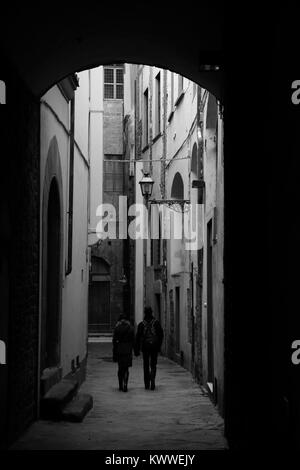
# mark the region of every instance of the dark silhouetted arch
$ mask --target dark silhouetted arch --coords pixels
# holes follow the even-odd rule
[[[206,127],[208,129],[216,129],[217,125],[217,117],[218,115],[217,102],[216,98],[210,92],[209,94],[207,106],[207,110]]]
[[[171,191],[171,198],[182,199],[184,199],[184,185],[183,180],[180,174],[180,173],[177,172],[173,180]]]
[[[198,144],[194,143],[192,151],[191,166],[191,171],[195,174],[197,175],[198,173],[198,152],[197,145]]]
[[[59,336],[60,332],[60,261],[61,244],[60,242],[61,232],[61,226],[60,201],[57,181],[53,177],[50,187],[48,203],[47,226],[47,275],[46,298],[45,327],[46,331],[45,352],[44,358],[46,367],[50,367],[57,366],[59,362],[60,352],[60,340]]]
[[[63,219],[62,186],[62,176],[59,151],[56,137],[53,137],[50,143],[49,148],[46,165],[43,189],[42,214],[42,300],[41,323],[41,359],[40,370],[42,371],[46,368],[59,365],[60,359],[60,350],[62,295],[62,275]]]
[[[7,5],[1,16],[2,24],[0,35],[1,44],[9,60],[17,66],[20,75],[34,94],[38,96],[42,95],[55,84],[73,72],[111,63],[131,63],[153,65],[174,71],[196,82],[218,96],[221,91],[222,71],[209,71],[202,65],[213,64],[220,64],[223,45],[222,31],[223,27],[223,19],[221,9],[211,5],[201,5],[201,18],[206,20],[199,23],[199,14],[192,14],[193,7],[180,9],[180,23],[189,25],[183,35],[174,34],[173,26],[178,20],[178,12],[161,2],[159,9],[143,7],[142,2],[115,7],[112,18],[111,5],[100,2],[92,8],[88,4],[79,9],[61,3],[59,11],[48,8],[46,18],[44,9],[33,8],[27,3],[25,8],[16,15],[15,9]],[[110,26],[113,20],[113,34]]]

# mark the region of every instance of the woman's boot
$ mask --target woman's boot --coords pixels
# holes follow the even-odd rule
[[[126,392],[127,392],[128,386],[129,371],[127,370],[124,374],[124,382],[123,391]]]
[[[119,386],[119,390],[122,391],[123,391],[123,375],[119,370],[118,374]]]

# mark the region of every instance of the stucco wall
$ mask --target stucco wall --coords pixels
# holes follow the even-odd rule
[[[97,208],[103,201],[103,183],[102,179],[103,171],[103,89],[102,85],[103,81],[103,67],[98,67],[84,73],[89,73],[90,89],[90,103],[89,126],[89,137],[90,141],[89,150],[90,177],[89,188],[89,228],[90,232],[89,237],[89,246],[90,246],[97,242],[98,238],[95,231],[99,219],[96,214]]]
[[[75,109],[78,104],[75,120],[75,142],[78,136],[79,149],[75,144],[74,153],[74,189],[73,212],[73,243],[72,270],[69,275],[65,276],[65,268],[67,256],[67,238],[69,175],[69,137],[67,132],[70,128],[69,105],[56,85],[42,97],[41,112],[41,194],[43,194],[46,161],[51,140],[55,135],[58,145],[62,175],[63,236],[63,276],[62,299],[61,344],[61,363],[63,376],[71,372],[71,360],[76,361],[78,355],[81,362],[86,356],[87,318],[88,261],[87,257],[88,177],[87,155],[85,158],[83,153],[87,146],[88,135],[85,116],[87,112],[86,102],[87,98],[86,91],[81,90],[78,94],[79,100],[75,96]]]

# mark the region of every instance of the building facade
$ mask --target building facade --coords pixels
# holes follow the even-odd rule
[[[104,333],[111,333],[120,314],[124,311],[133,317],[132,276],[132,256],[133,248],[125,233],[121,233],[129,203],[128,195],[132,184],[130,174],[130,166],[125,160],[131,151],[131,144],[125,144],[124,136],[127,131],[129,141],[131,137],[130,122],[127,116],[125,120],[124,105],[125,95],[128,102],[127,91],[129,93],[126,65],[122,64],[112,64],[94,69],[88,73],[98,78],[93,80],[96,86],[92,91],[92,98],[101,118],[95,131],[95,137],[99,139],[92,157],[91,207],[89,232],[90,262],[89,308],[89,335],[97,335]],[[107,207],[113,208],[112,220],[107,220]],[[114,235],[108,236],[108,227],[110,223],[114,224]],[[131,191],[131,201],[134,196]]]
[[[135,66],[135,108],[136,202],[144,202],[138,185],[144,171],[150,174],[154,182],[149,211],[149,222],[148,241],[136,241],[136,291],[135,320],[140,321],[145,304],[151,305],[155,316],[160,320],[165,331],[164,353],[191,371],[199,382],[206,386],[214,401],[223,413],[224,385],[224,347],[223,250],[223,120],[219,105],[215,97],[186,78],[167,70],[148,66]],[[191,243],[191,233],[184,227],[195,230],[196,223],[197,245]]]
[[[88,153],[89,141],[88,131],[89,89],[83,76],[71,75],[53,87],[41,98],[40,149],[40,293],[40,344],[39,367],[40,372],[39,395],[41,400],[51,386],[64,377],[74,377],[80,384],[85,377],[87,354],[87,316],[89,271],[88,254],[88,225],[89,179],[90,174]]]

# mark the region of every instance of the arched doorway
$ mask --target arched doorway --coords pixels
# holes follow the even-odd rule
[[[42,207],[42,238],[41,249],[42,255],[41,276],[42,282],[41,289],[40,356],[41,390],[41,395],[45,394],[47,387],[47,374],[44,374],[45,369],[59,370],[60,363],[62,292],[63,225],[62,176],[59,150],[57,141],[54,136],[50,143],[47,158],[43,188]]]
[[[91,271],[89,287],[89,312],[88,329],[89,335],[97,335],[110,332],[112,327],[110,307],[110,286],[111,282],[110,273],[110,264],[103,258],[92,253],[91,262]]]
[[[41,370],[59,365],[60,355],[60,321],[61,299],[61,287],[60,283],[61,273],[61,218],[60,199],[58,185],[56,178],[52,178],[49,191],[46,222],[47,220],[47,225],[45,228],[46,239],[44,247],[47,261],[47,271],[44,273],[46,278],[44,284],[45,291],[43,319],[42,326]]]
[[[172,233],[170,241],[170,270],[171,278],[169,282],[172,289],[170,308],[170,313],[174,327],[174,341],[175,339],[174,350],[172,355],[176,361],[180,355],[180,362],[183,358],[181,333],[183,318],[183,303],[185,300],[185,293],[183,287],[183,279],[182,275],[184,270],[185,256],[182,234],[183,232],[183,212],[181,212],[181,208],[171,209],[171,233]],[[180,173],[176,171],[171,188],[171,199],[182,200],[184,199],[184,183]]]
[[[180,174],[180,173],[177,172],[173,180],[171,191],[171,198],[178,199],[184,199],[184,189],[183,180]]]

